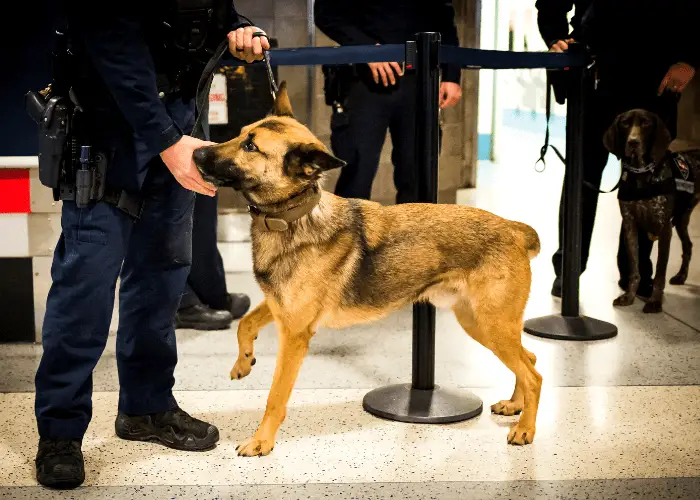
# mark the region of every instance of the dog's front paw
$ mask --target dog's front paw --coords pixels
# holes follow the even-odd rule
[[[660,301],[650,301],[645,304],[645,305],[643,309],[643,313],[658,313],[662,312],[662,302]]]
[[[614,300],[613,305],[614,306],[628,306],[633,304],[635,299],[635,298],[634,294],[625,293]]]
[[[523,426],[519,421],[511,428],[508,437],[508,443],[515,445],[523,445],[532,443],[534,441],[535,431],[535,427],[533,426],[530,428]]]
[[[492,404],[491,409],[492,413],[497,414],[509,416],[516,415],[522,412],[524,403],[522,400],[518,401],[503,400],[493,405]]]
[[[260,440],[253,437],[236,447],[239,456],[251,457],[256,456],[266,456],[274,449],[274,441]]]
[[[231,380],[236,380],[241,379],[249,375],[252,369],[256,362],[256,358],[251,356],[252,357],[239,357],[231,370],[230,375]]]
[[[670,284],[673,285],[684,285],[688,276],[679,273],[670,279]]]

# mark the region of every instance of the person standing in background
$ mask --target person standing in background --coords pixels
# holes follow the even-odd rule
[[[699,15],[698,1],[694,0],[537,0],[539,30],[550,51],[563,52],[574,42],[582,43],[589,47],[595,59],[594,73],[585,86],[584,130],[583,145],[584,180],[582,206],[581,272],[585,271],[589,253],[602,175],[610,155],[603,145],[603,135],[618,114],[633,108],[643,108],[658,114],[664,121],[672,137],[676,137],[678,105],[680,94],[691,80],[700,61],[700,47],[693,37]],[[639,232],[639,269],[641,277],[638,293],[641,297],[650,297],[653,287],[651,254],[653,243],[644,232]],[[563,215],[563,191],[559,215],[559,247],[552,259],[556,276],[551,294],[561,298]],[[620,287],[626,291],[628,284],[628,257],[621,229],[617,258]],[[562,79],[561,85],[554,84],[555,95],[563,96],[565,83]],[[567,15],[575,7],[570,30]]]
[[[326,97],[333,108],[331,123],[331,144],[334,154],[347,162],[340,174],[335,190],[336,195],[347,198],[370,199],[372,186],[379,164],[380,156],[388,128],[393,146],[391,158],[394,168],[394,183],[397,191],[396,202],[400,204],[417,200],[417,189],[414,168],[415,104],[415,76],[407,72],[398,62],[382,62],[357,65],[353,68],[323,68],[333,83],[325,90],[336,95]],[[427,1],[387,0],[316,0],[314,8],[315,23],[324,34],[340,45],[365,45],[403,43],[414,38],[417,32],[440,32],[443,45],[459,45],[455,21],[455,12],[450,0]],[[460,66],[443,65],[439,106],[444,108],[456,105],[461,98]]]

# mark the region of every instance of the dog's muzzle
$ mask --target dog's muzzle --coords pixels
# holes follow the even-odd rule
[[[193,155],[193,160],[195,164],[202,173],[209,173],[213,171],[215,165],[216,157],[216,153],[211,146],[205,146],[194,150]]]

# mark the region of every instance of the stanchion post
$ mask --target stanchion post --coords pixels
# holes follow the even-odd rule
[[[413,368],[412,384],[399,384],[376,389],[367,394],[363,400],[363,406],[366,411],[380,417],[403,422],[422,423],[447,423],[465,420],[479,415],[483,409],[483,402],[477,397],[467,391],[443,388],[434,384],[435,360],[435,307],[428,302],[413,305]],[[437,203],[439,132],[438,105],[439,101],[440,33],[417,33],[415,44],[408,42],[407,47],[407,61],[415,59],[416,78],[416,127],[415,142],[416,178],[418,182],[418,202]],[[415,46],[415,55],[411,52]]]
[[[611,338],[617,335],[617,327],[612,324],[580,315],[579,310],[579,282],[581,266],[581,238],[582,226],[581,221],[583,177],[583,146],[584,122],[583,115],[585,107],[586,89],[588,74],[585,66],[569,68],[569,86],[567,94],[566,149],[566,168],[564,186],[563,262],[562,275],[562,296],[561,315],[553,315],[531,319],[525,322],[525,332],[538,337],[561,340],[599,340]],[[570,44],[569,52],[583,55],[584,47],[579,44]]]
[[[563,317],[579,317],[579,278],[581,267],[581,243],[582,223],[580,215],[582,210],[583,160],[583,117],[585,96],[585,67],[570,68],[570,84],[567,97],[566,157],[567,161],[564,188],[564,219],[562,279],[562,300],[561,311]]]
[[[439,148],[438,128],[439,124],[439,57],[440,33],[425,33],[417,35],[416,51],[418,56],[416,67],[416,109],[414,154],[416,162],[416,172],[418,203],[437,203],[438,186]],[[429,303],[418,303],[413,306],[413,388],[421,390],[432,390],[434,386],[435,356],[435,307]]]

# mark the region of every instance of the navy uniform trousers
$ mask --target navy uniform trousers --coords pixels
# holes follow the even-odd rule
[[[218,248],[217,239],[218,196],[196,195],[193,217],[192,246],[192,264],[185,291],[179,308],[185,308],[202,303],[215,309],[230,309],[229,295],[227,289],[225,271],[222,258]]]
[[[373,182],[379,166],[380,156],[386,138],[387,128],[391,136],[393,149],[391,157],[394,168],[394,183],[397,190],[397,203],[413,202],[417,199],[414,144],[415,128],[415,75],[407,74],[398,78],[398,89],[374,91],[361,79],[354,83],[348,95],[344,117],[334,113],[331,119],[331,146],[335,155],[347,162],[346,166],[341,169],[335,190],[336,195],[346,198],[370,199]]]
[[[141,193],[145,201],[142,217],[135,221],[115,207],[103,202],[93,203],[85,208],[77,208],[73,202],[63,202],[62,231],[55,251],[51,272],[53,282],[48,297],[43,329],[43,356],[35,378],[37,393],[35,407],[39,435],[43,438],[82,438],[91,419],[92,409],[93,370],[106,345],[113,308],[116,282],[120,276],[119,323],[116,342],[116,356],[120,385],[119,410],[129,414],[145,414],[161,412],[175,408],[177,404],[172,393],[177,355],[174,320],[191,266],[192,213],[195,199],[194,193],[180,186],[157,156],[150,162]]]

